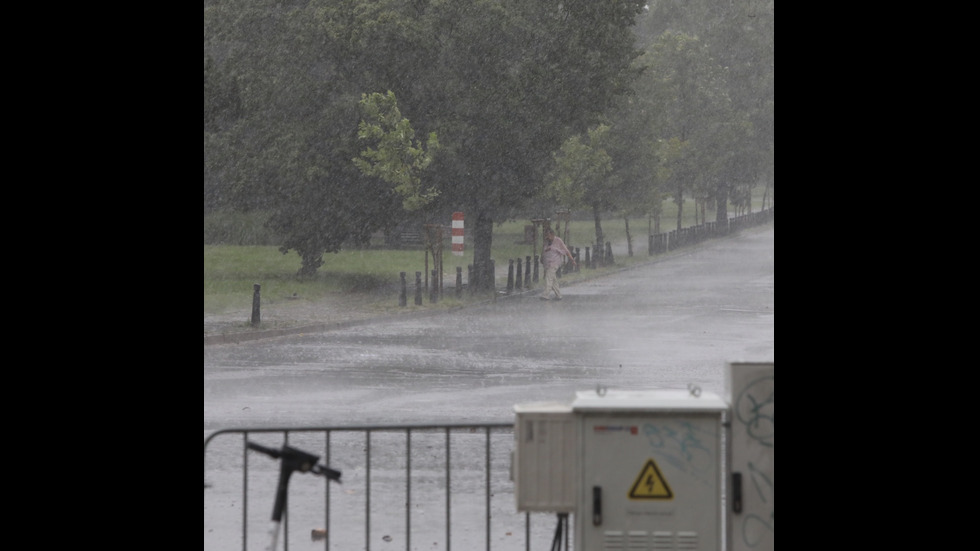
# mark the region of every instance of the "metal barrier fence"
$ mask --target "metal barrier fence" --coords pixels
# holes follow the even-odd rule
[[[774,206],[758,212],[729,218],[720,224],[716,222],[706,222],[699,225],[682,228],[664,233],[648,235],[648,255],[658,254],[699,243],[707,239],[728,235],[744,229],[774,221]]]
[[[510,465],[513,446],[513,423],[483,423],[475,424],[348,426],[301,428],[263,428],[220,430],[206,437],[204,445],[205,503],[205,551],[247,550],[250,540],[261,539],[269,532],[255,529],[271,522],[279,463],[267,456],[249,451],[249,443],[278,448],[285,445],[319,456],[323,465],[341,471],[341,484],[297,472],[288,483],[288,498],[278,533],[279,549],[290,549],[290,540],[303,534],[323,549],[399,549],[403,539],[405,549],[516,549],[554,547],[551,520],[556,514],[517,512]]]

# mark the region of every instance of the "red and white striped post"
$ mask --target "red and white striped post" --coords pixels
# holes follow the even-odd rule
[[[452,254],[456,256],[463,256],[464,252],[464,214],[461,212],[454,212],[452,216]]]

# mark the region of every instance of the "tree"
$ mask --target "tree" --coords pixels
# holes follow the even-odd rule
[[[365,116],[358,125],[358,138],[377,145],[364,150],[352,161],[364,174],[378,177],[387,182],[395,185],[394,189],[403,199],[403,208],[409,212],[423,211],[440,193],[433,186],[423,187],[422,174],[432,161],[432,155],[439,147],[437,135],[432,131],[424,144],[415,140],[415,132],[409,120],[402,117],[394,93],[388,90],[387,94],[375,93],[362,95],[360,105]]]
[[[205,56],[204,63],[204,110],[204,132],[218,132],[232,124],[242,116],[242,105],[237,83],[233,77],[217,69],[212,56]]]
[[[494,220],[507,220],[543,191],[554,153],[567,138],[595,126],[616,97],[627,92],[635,73],[631,63],[636,56],[631,28],[635,16],[643,9],[643,1],[595,2],[591,0],[569,0],[558,3],[547,0],[514,1],[504,0],[458,0],[429,5],[426,17],[428,36],[437,37],[430,48],[435,63],[427,67],[431,88],[414,85],[419,94],[431,94],[431,100],[412,104],[442,107],[423,114],[428,128],[436,128],[448,152],[434,163],[444,207],[462,205],[474,230],[474,287],[489,290],[492,279],[490,253]]]
[[[637,33],[640,46],[646,49],[669,31],[697,37],[723,73],[721,80],[730,102],[730,113],[724,118],[713,116],[717,123],[726,123],[718,137],[728,136],[729,142],[722,150],[703,150],[706,159],[721,161],[711,182],[706,182],[705,197],[715,202],[718,209],[716,219],[721,223],[726,216],[726,198],[751,197],[751,188],[761,182],[765,187],[764,198],[769,196],[774,178],[774,4],[771,0],[745,0],[738,2],[717,2],[713,0],[657,0],[649,2],[650,11],[638,19]],[[711,156],[719,151],[726,152],[723,160]]]
[[[360,103],[364,116],[358,127],[358,138],[375,145],[364,150],[352,161],[362,173],[379,178],[394,185],[394,190],[402,199],[402,206],[406,212],[420,214],[423,227],[431,222],[426,209],[440,194],[435,187],[422,185],[423,174],[432,161],[432,156],[439,147],[437,135],[431,132],[424,144],[415,140],[415,132],[409,120],[402,117],[394,92],[363,94]],[[428,285],[428,254],[432,254],[435,262],[437,253],[426,229],[425,235],[427,253],[425,263],[426,284]]]
[[[302,265],[299,276],[312,277],[322,265],[324,252],[337,252],[346,244],[365,244],[374,232],[402,216],[402,197],[392,189],[390,184],[379,178],[363,175],[351,160],[358,155],[356,131],[360,115],[355,101],[344,101],[337,104],[331,111],[330,124],[312,124],[306,139],[297,141],[297,136],[285,136],[281,140],[278,151],[269,151],[269,157],[278,160],[282,176],[276,188],[269,224],[283,239],[280,249],[284,254],[293,249],[302,257]]]
[[[667,184],[666,189],[677,206],[677,213],[676,228],[678,232],[682,227],[682,216],[685,190],[692,187],[697,172],[696,155],[690,142],[674,137],[660,143],[661,177]]]
[[[323,9],[319,2],[285,3],[268,0],[209,0],[205,5],[205,51],[225,73],[236,77],[243,114],[234,124],[213,133],[205,132],[205,198],[218,207],[268,212],[268,226],[281,238],[280,249],[284,254],[295,250],[302,258],[301,276],[313,276],[323,263],[323,254],[366,243],[375,230],[405,218],[401,199],[382,179],[361,174],[350,160],[359,154],[357,131],[360,115],[358,104],[362,91],[358,81],[342,77],[348,51],[338,47],[338,23],[317,17]],[[330,6],[342,6],[345,2],[332,2]]]
[[[609,125],[601,125],[589,130],[585,141],[578,135],[568,138],[555,155],[555,167],[548,179],[548,193],[560,203],[571,208],[587,207],[592,209],[596,234],[595,248],[597,256],[604,245],[604,239],[601,223],[601,212],[608,207],[610,188],[605,180],[612,168],[611,157],[605,152],[605,141],[610,129]]]
[[[662,209],[657,172],[658,164],[656,144],[661,123],[661,111],[658,105],[651,101],[652,95],[638,91],[621,98],[609,113],[610,127],[605,149],[612,159],[612,170],[607,179],[608,184],[613,187],[609,194],[610,199],[615,202],[615,208],[623,217],[627,240],[627,251],[629,256],[633,256],[633,241],[629,223],[630,217],[640,215],[649,216],[658,215]],[[637,83],[643,83],[642,74]]]
[[[671,180],[667,185],[678,207],[677,230],[681,229],[683,208],[686,193],[692,193],[704,202],[709,197],[718,197],[723,202],[728,199],[719,182],[723,181],[719,175],[732,145],[736,144],[732,111],[723,69],[716,64],[703,44],[695,37],[683,33],[665,32],[649,49],[642,60],[648,68],[643,77],[650,80],[647,85],[656,101],[663,105],[663,116],[660,137],[664,140],[663,159],[668,165],[665,173]]]
[[[493,221],[509,219],[543,188],[553,152],[570,136],[594,126],[616,97],[628,91],[635,74],[632,23],[645,1],[543,0],[450,0],[405,2],[401,0],[314,0],[292,3],[234,0],[212,0],[205,4],[205,48],[238,76],[244,111],[242,122],[223,141],[205,141],[222,147],[206,152],[206,187],[241,186],[244,196],[267,198],[263,204],[274,211],[272,225],[290,234],[283,248],[303,247],[304,266],[314,267],[320,259],[315,249],[332,250],[378,223],[377,211],[399,216],[391,207],[398,194],[380,192],[381,178],[360,173],[349,160],[358,155],[357,122],[344,129],[362,93],[388,89],[397,96],[400,110],[416,127],[436,132],[443,147],[428,169],[427,185],[441,191],[429,207],[435,212],[465,211],[474,233],[474,289],[490,289]],[[323,209],[338,215],[323,217]]]

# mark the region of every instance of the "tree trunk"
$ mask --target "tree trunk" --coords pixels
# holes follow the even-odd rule
[[[429,289],[429,255],[431,251],[431,246],[429,238],[429,232],[427,227],[423,226],[422,231],[424,232],[425,238],[424,248],[425,252],[424,275],[424,288],[427,292]]]
[[[297,275],[301,278],[310,278],[315,277],[318,269],[323,263],[323,252],[313,253],[305,251],[299,251],[302,261],[302,263]]]
[[[599,255],[599,258],[602,258],[602,253],[604,250],[604,237],[601,226],[601,216],[598,202],[593,204],[593,211],[596,236],[596,244],[594,250],[594,254]]]
[[[628,252],[628,256],[631,257],[633,256],[632,241],[629,225],[629,217],[624,215],[625,227],[627,240]]]
[[[682,228],[683,197],[682,194],[679,194],[677,199],[675,202],[677,205],[677,218],[676,229],[679,233]]]
[[[470,283],[474,290],[485,291],[495,290],[495,286],[491,255],[493,221],[481,214],[476,216],[473,232],[474,251],[473,262],[473,272],[475,281]]]
[[[717,208],[716,221],[720,226],[727,221],[728,216],[727,212],[728,196],[728,187],[723,185],[718,188],[717,204],[716,207]]]

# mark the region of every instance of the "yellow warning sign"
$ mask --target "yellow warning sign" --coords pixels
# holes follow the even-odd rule
[[[646,463],[633,485],[629,493],[629,499],[673,499],[673,494],[665,479],[654,461],[651,457]]]

